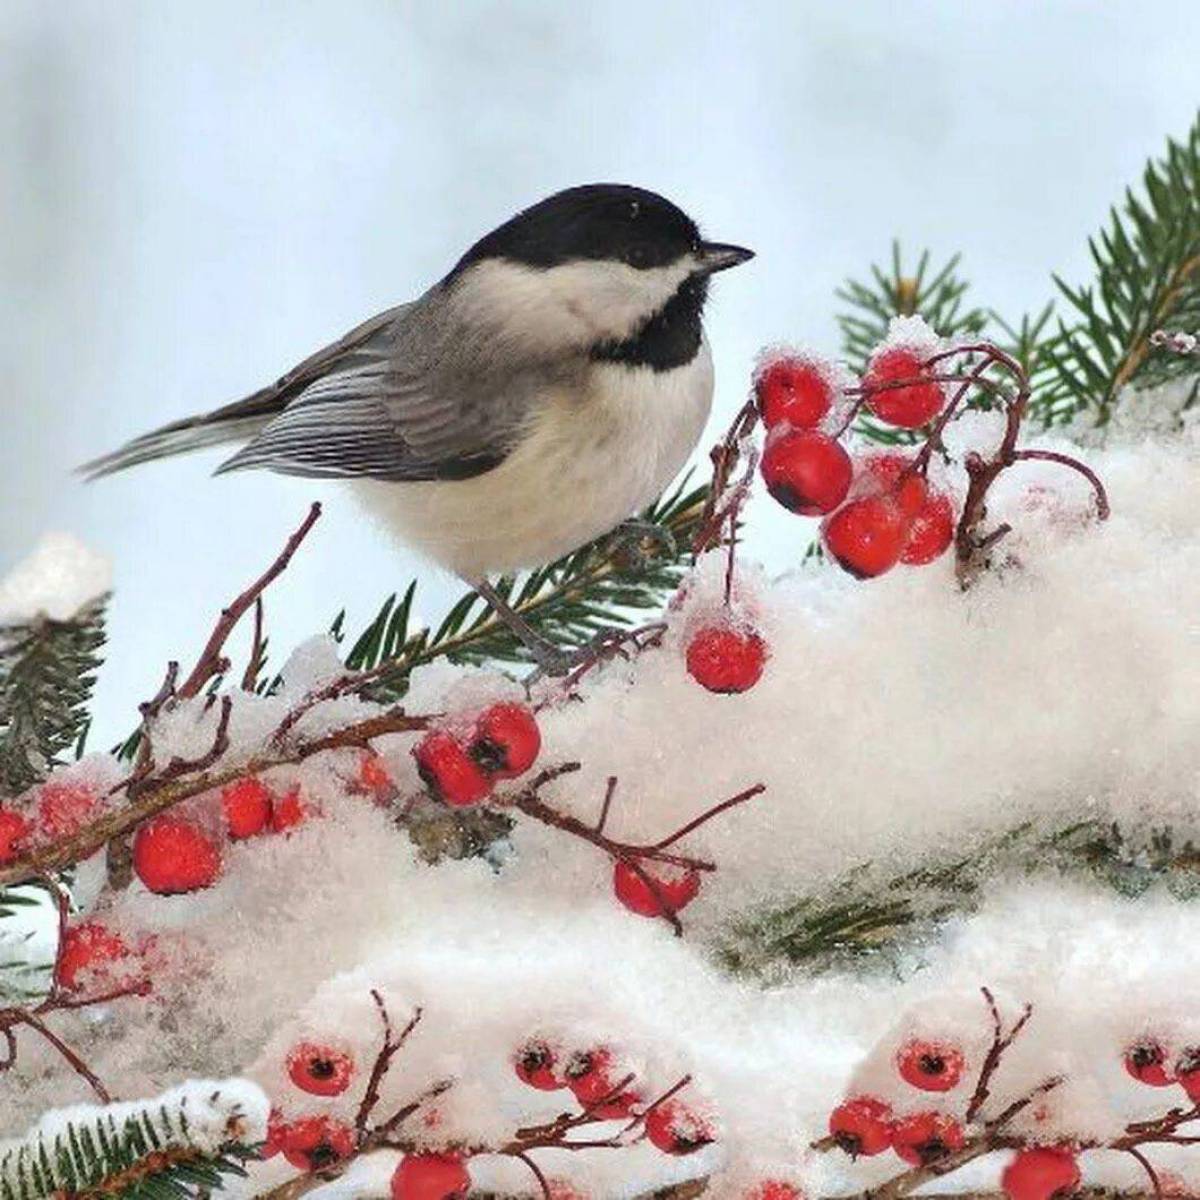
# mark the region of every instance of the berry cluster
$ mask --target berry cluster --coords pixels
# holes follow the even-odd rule
[[[924,565],[940,557],[953,542],[956,514],[951,495],[928,484],[929,454],[880,453],[853,459],[840,440],[850,425],[843,394],[838,394],[839,377],[832,366],[812,357],[789,354],[769,359],[755,376],[755,391],[759,413],[768,431],[760,470],[770,496],[798,515],[825,517],[821,533],[827,551],[848,571],[861,579],[879,576],[899,564]],[[949,399],[934,366],[920,347],[896,345],[877,350],[856,393],[880,422],[909,431],[924,426],[940,414]]]
[[[99,814],[100,796],[94,788],[76,779],[51,777],[23,798],[23,807],[0,807],[0,866],[13,862],[24,854],[41,846],[73,836]]]
[[[481,803],[489,796],[498,781],[516,778],[529,770],[537,759],[541,746],[540,732],[533,712],[524,704],[504,702],[490,705],[477,719],[467,738],[462,738],[448,728],[429,731],[414,748],[413,753],[421,777],[435,797],[451,807],[467,807]]]

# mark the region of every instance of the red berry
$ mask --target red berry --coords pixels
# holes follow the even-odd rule
[[[709,691],[721,694],[735,694],[749,690],[757,683],[762,674],[767,656],[766,644],[756,633],[723,626],[709,626],[699,630],[690,640],[686,654],[687,670],[694,679]]]
[[[269,1112],[266,1138],[259,1152],[264,1159],[272,1158],[281,1152],[283,1139],[286,1134],[288,1127],[278,1108],[272,1107]]]
[[[626,861],[618,860],[614,864],[613,887],[618,901],[630,911],[646,917],[658,917],[666,913],[676,913],[688,905],[700,891],[701,877],[697,870],[668,867],[655,863],[641,863],[642,869],[658,888],[658,894]]]
[[[270,826],[273,833],[284,833],[306,822],[310,817],[318,814],[318,810],[304,800],[300,786],[296,783],[283,796],[275,799],[272,805]]]
[[[181,893],[208,887],[220,876],[222,863],[219,849],[202,830],[190,821],[170,813],[153,819],[139,827],[134,838],[132,854],[134,869],[148,890],[161,894]]]
[[[920,512],[928,497],[929,489],[924,475],[910,470],[911,460],[904,455],[896,453],[879,453],[870,455],[864,460],[863,465],[867,472],[880,486],[879,490],[890,493],[906,516],[913,518]]]
[[[790,1183],[774,1180],[767,1180],[756,1185],[743,1195],[743,1200],[802,1200],[803,1196],[802,1192]]]
[[[566,1082],[581,1105],[597,1118],[605,1120],[622,1119],[629,1117],[641,1097],[633,1090],[617,1090],[629,1073],[617,1071],[608,1048],[597,1048],[573,1056],[565,1070]]]
[[[39,788],[37,822],[40,830],[47,838],[55,840],[73,835],[89,820],[95,807],[97,798],[91,790],[79,783],[56,782],[51,778]]]
[[[493,704],[480,716],[469,753],[487,775],[497,778],[514,778],[528,770],[536,760],[541,746],[540,732],[533,712],[525,705],[511,702]]]
[[[55,981],[59,987],[73,992],[82,986],[78,979],[82,972],[85,976],[101,972],[105,964],[112,964],[128,958],[132,952],[124,940],[99,922],[88,921],[66,927],[55,964]]]
[[[1052,1147],[1034,1147],[1019,1151],[1003,1172],[1001,1179],[1002,1189],[1010,1200],[1048,1200],[1052,1197],[1069,1194],[1079,1186],[1081,1175],[1076,1156],[1070,1150]]]
[[[277,1142],[288,1163],[300,1170],[313,1171],[324,1169],[349,1156],[354,1148],[354,1134],[350,1127],[332,1118],[322,1116],[303,1118],[280,1127]]]
[[[652,1109],[645,1117],[644,1128],[649,1141],[657,1148],[665,1153],[680,1156],[691,1154],[714,1141],[714,1135],[708,1124],[698,1115],[680,1101],[669,1100]]]
[[[926,1165],[933,1163],[962,1148],[965,1142],[964,1130],[956,1119],[946,1114],[926,1112],[904,1117],[895,1123],[892,1129],[892,1145],[900,1158],[911,1165]]]
[[[832,1111],[829,1121],[829,1132],[839,1147],[852,1157],[877,1155],[890,1147],[891,1141],[892,1111],[888,1105],[875,1097],[862,1096],[848,1099]]]
[[[1189,1047],[1183,1051],[1175,1066],[1175,1075],[1177,1080],[1191,1100],[1200,1105],[1200,1047]]]
[[[817,431],[781,429],[767,439],[760,470],[769,494],[784,507],[800,515],[813,516],[829,513],[840,505],[848,493],[853,476],[853,464],[845,449],[835,440]]]
[[[363,756],[359,766],[358,783],[362,789],[374,795],[377,801],[386,802],[394,796],[397,790],[396,786],[381,757],[372,751],[368,751]]]
[[[349,1087],[355,1072],[354,1060],[350,1055],[327,1046],[310,1042],[303,1042],[292,1049],[287,1058],[287,1069],[289,1077],[296,1087],[310,1094],[329,1097],[339,1095]]]
[[[23,843],[33,830],[32,824],[21,814],[12,810],[0,809],[0,866],[14,861],[23,851]]]
[[[946,551],[954,539],[955,531],[955,516],[953,504],[950,497],[942,493],[930,493],[918,512],[912,517],[908,539],[900,561],[907,565],[924,565],[933,561]]]
[[[474,805],[485,799],[491,790],[491,783],[480,767],[453,736],[445,730],[432,730],[412,750],[421,777],[433,794],[449,806],[458,807]]]
[[[960,1050],[952,1044],[919,1040],[912,1040],[901,1047],[897,1055],[897,1067],[902,1078],[914,1087],[933,1092],[943,1092],[952,1089],[961,1079],[964,1067],[964,1059]]]
[[[531,1041],[520,1050],[514,1060],[514,1068],[517,1075],[524,1083],[539,1090],[550,1091],[565,1088],[568,1084],[555,1071],[556,1057],[550,1047],[541,1041]]]
[[[452,1154],[421,1153],[405,1155],[393,1174],[390,1187],[393,1200],[458,1200],[468,1194],[471,1184],[470,1176],[460,1157]]]
[[[1177,1080],[1167,1063],[1167,1051],[1159,1042],[1151,1038],[1140,1040],[1126,1049],[1124,1057],[1125,1068],[1132,1077],[1142,1083],[1155,1087],[1169,1086]]]
[[[269,790],[260,779],[250,776],[227,785],[222,792],[222,806],[230,838],[238,839],[250,837],[262,831],[271,819],[272,796]]]
[[[822,530],[825,547],[846,571],[860,579],[875,577],[891,569],[898,563],[905,548],[911,526],[894,500],[885,495],[861,497],[848,503],[826,520]]]
[[[881,421],[903,428],[917,428],[927,423],[941,410],[945,398],[940,385],[929,378],[929,370],[922,365],[921,356],[911,348],[898,347],[882,351],[872,358],[864,378],[864,386],[870,390],[866,405]],[[909,380],[914,381],[906,386],[887,386]]]
[[[785,422],[797,429],[816,428],[832,406],[834,395],[828,377],[815,362],[792,356],[775,359],[755,379],[755,391],[761,416],[768,429]]]

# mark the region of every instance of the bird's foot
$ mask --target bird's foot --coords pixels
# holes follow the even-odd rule
[[[580,679],[595,667],[619,657],[628,661],[646,649],[659,644],[667,627],[662,621],[631,629],[610,626],[600,630],[582,646],[569,650],[551,647],[545,652],[529,647],[538,667],[526,680],[526,687],[530,688],[544,679],[551,678],[562,681],[564,691],[569,692]]]
[[[673,560],[678,556],[678,542],[670,528],[647,521],[634,519],[622,523],[613,533],[612,556],[621,570],[633,574],[642,573],[657,558]]]

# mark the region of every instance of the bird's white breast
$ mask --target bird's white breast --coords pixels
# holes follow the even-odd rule
[[[713,378],[711,358],[706,341],[690,364],[665,372],[615,363],[598,363],[591,369],[589,387],[582,392],[552,392],[521,443],[499,466],[473,479],[430,483],[358,482],[354,486],[365,503],[401,540],[468,581],[544,564],[604,534],[651,503],[679,473],[698,442],[711,408]]]

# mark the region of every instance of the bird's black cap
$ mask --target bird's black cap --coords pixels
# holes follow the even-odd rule
[[[452,278],[483,259],[498,258],[535,267],[549,267],[576,260],[618,260],[640,269],[667,265],[702,246],[698,227],[682,210],[655,192],[627,185],[603,183],[569,187],[525,209],[479,240],[463,256],[447,278]]]

